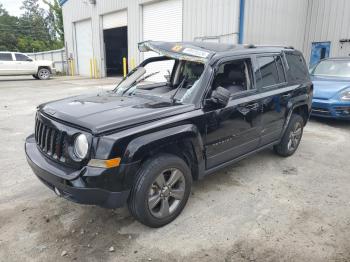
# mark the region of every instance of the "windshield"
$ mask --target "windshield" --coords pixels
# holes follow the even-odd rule
[[[126,96],[137,96],[152,97],[158,99],[174,101],[182,103],[188,99],[199,84],[200,79],[204,70],[204,64],[197,62],[172,59],[167,58],[166,60],[153,61],[138,67],[125,78],[117,87],[114,91],[117,95]]]
[[[325,60],[323,61],[322,61],[317,65],[313,71],[313,75],[322,76],[344,77],[350,77],[350,60]]]

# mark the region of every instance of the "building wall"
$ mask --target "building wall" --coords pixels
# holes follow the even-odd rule
[[[307,13],[309,0],[245,0],[244,32],[243,43],[252,44],[258,44],[262,45],[267,44],[292,46],[298,49],[302,50],[304,41],[305,31],[305,26],[307,19]]]
[[[93,45],[94,55],[97,61],[102,76],[104,76],[105,67],[103,43],[102,16],[105,14],[127,9],[128,31],[128,60],[134,59],[138,64],[142,58],[137,48],[137,43],[144,40],[142,37],[142,11],[143,5],[160,1],[158,0],[97,0],[95,5],[91,5],[82,0],[69,0],[62,5],[65,33],[66,48],[68,57],[76,57],[74,29],[74,23],[82,20],[91,18],[92,24]],[[203,40],[236,43],[237,41],[239,15],[239,0],[183,0],[183,41]]]
[[[350,42],[341,44],[338,40],[345,39],[350,39],[350,0],[314,0],[310,3],[305,35],[304,48],[303,46],[304,54],[309,60],[312,42],[322,42],[331,41],[330,56],[350,56]]]
[[[350,55],[350,43],[340,44],[339,39],[350,39],[350,0],[245,0],[244,26],[243,43],[289,45],[302,51],[309,62],[312,42],[331,41],[331,49],[330,56]],[[156,2],[161,0],[97,0],[95,5],[91,5],[82,0],[68,0],[63,6],[63,11],[67,56],[76,57],[74,32],[74,23],[86,19],[92,19],[93,48],[102,76],[104,76],[104,62],[102,15],[122,10],[127,10],[128,30],[128,60],[134,59],[138,64],[142,58],[137,49],[137,43],[144,40],[142,36],[142,9],[144,4]],[[210,41],[228,43],[237,43],[238,36],[240,0],[183,0],[183,41]]]
[[[215,41],[225,43],[237,43],[238,36],[239,16],[239,0],[185,0],[184,5],[183,24],[184,22],[183,35],[183,40],[186,41],[200,40],[209,41]]]

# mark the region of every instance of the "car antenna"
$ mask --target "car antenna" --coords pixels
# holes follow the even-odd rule
[[[173,102],[171,103],[175,103],[176,100],[175,97],[179,89],[182,88],[182,87],[186,81],[187,80],[187,76],[186,75],[176,89],[173,95],[171,95],[170,100]]]

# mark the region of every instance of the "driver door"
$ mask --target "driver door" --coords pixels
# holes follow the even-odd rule
[[[206,169],[214,168],[240,157],[258,148],[260,143],[261,119],[262,102],[259,96],[258,91],[255,87],[253,64],[251,58],[247,57],[228,61],[225,61],[218,66],[216,70],[217,72],[212,85],[212,89],[215,90],[215,85],[222,86],[231,92],[231,97],[226,107],[222,108],[205,108],[206,124],[205,148],[206,154]],[[229,66],[234,69],[229,70],[225,70],[225,66]],[[215,83],[219,78],[222,83]],[[239,76],[240,69],[243,75]],[[234,77],[236,75],[236,82]]]

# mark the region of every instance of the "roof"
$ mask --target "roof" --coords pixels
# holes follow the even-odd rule
[[[150,41],[146,41],[139,43],[139,50],[142,52],[153,51],[161,55],[167,56],[182,60],[187,60],[191,61],[204,63],[210,60],[213,56],[217,55],[218,57],[234,54],[247,53],[280,52],[287,49],[292,50],[295,49],[291,47],[279,46],[266,46],[244,45],[238,45],[217,43],[199,42],[172,42]]]

